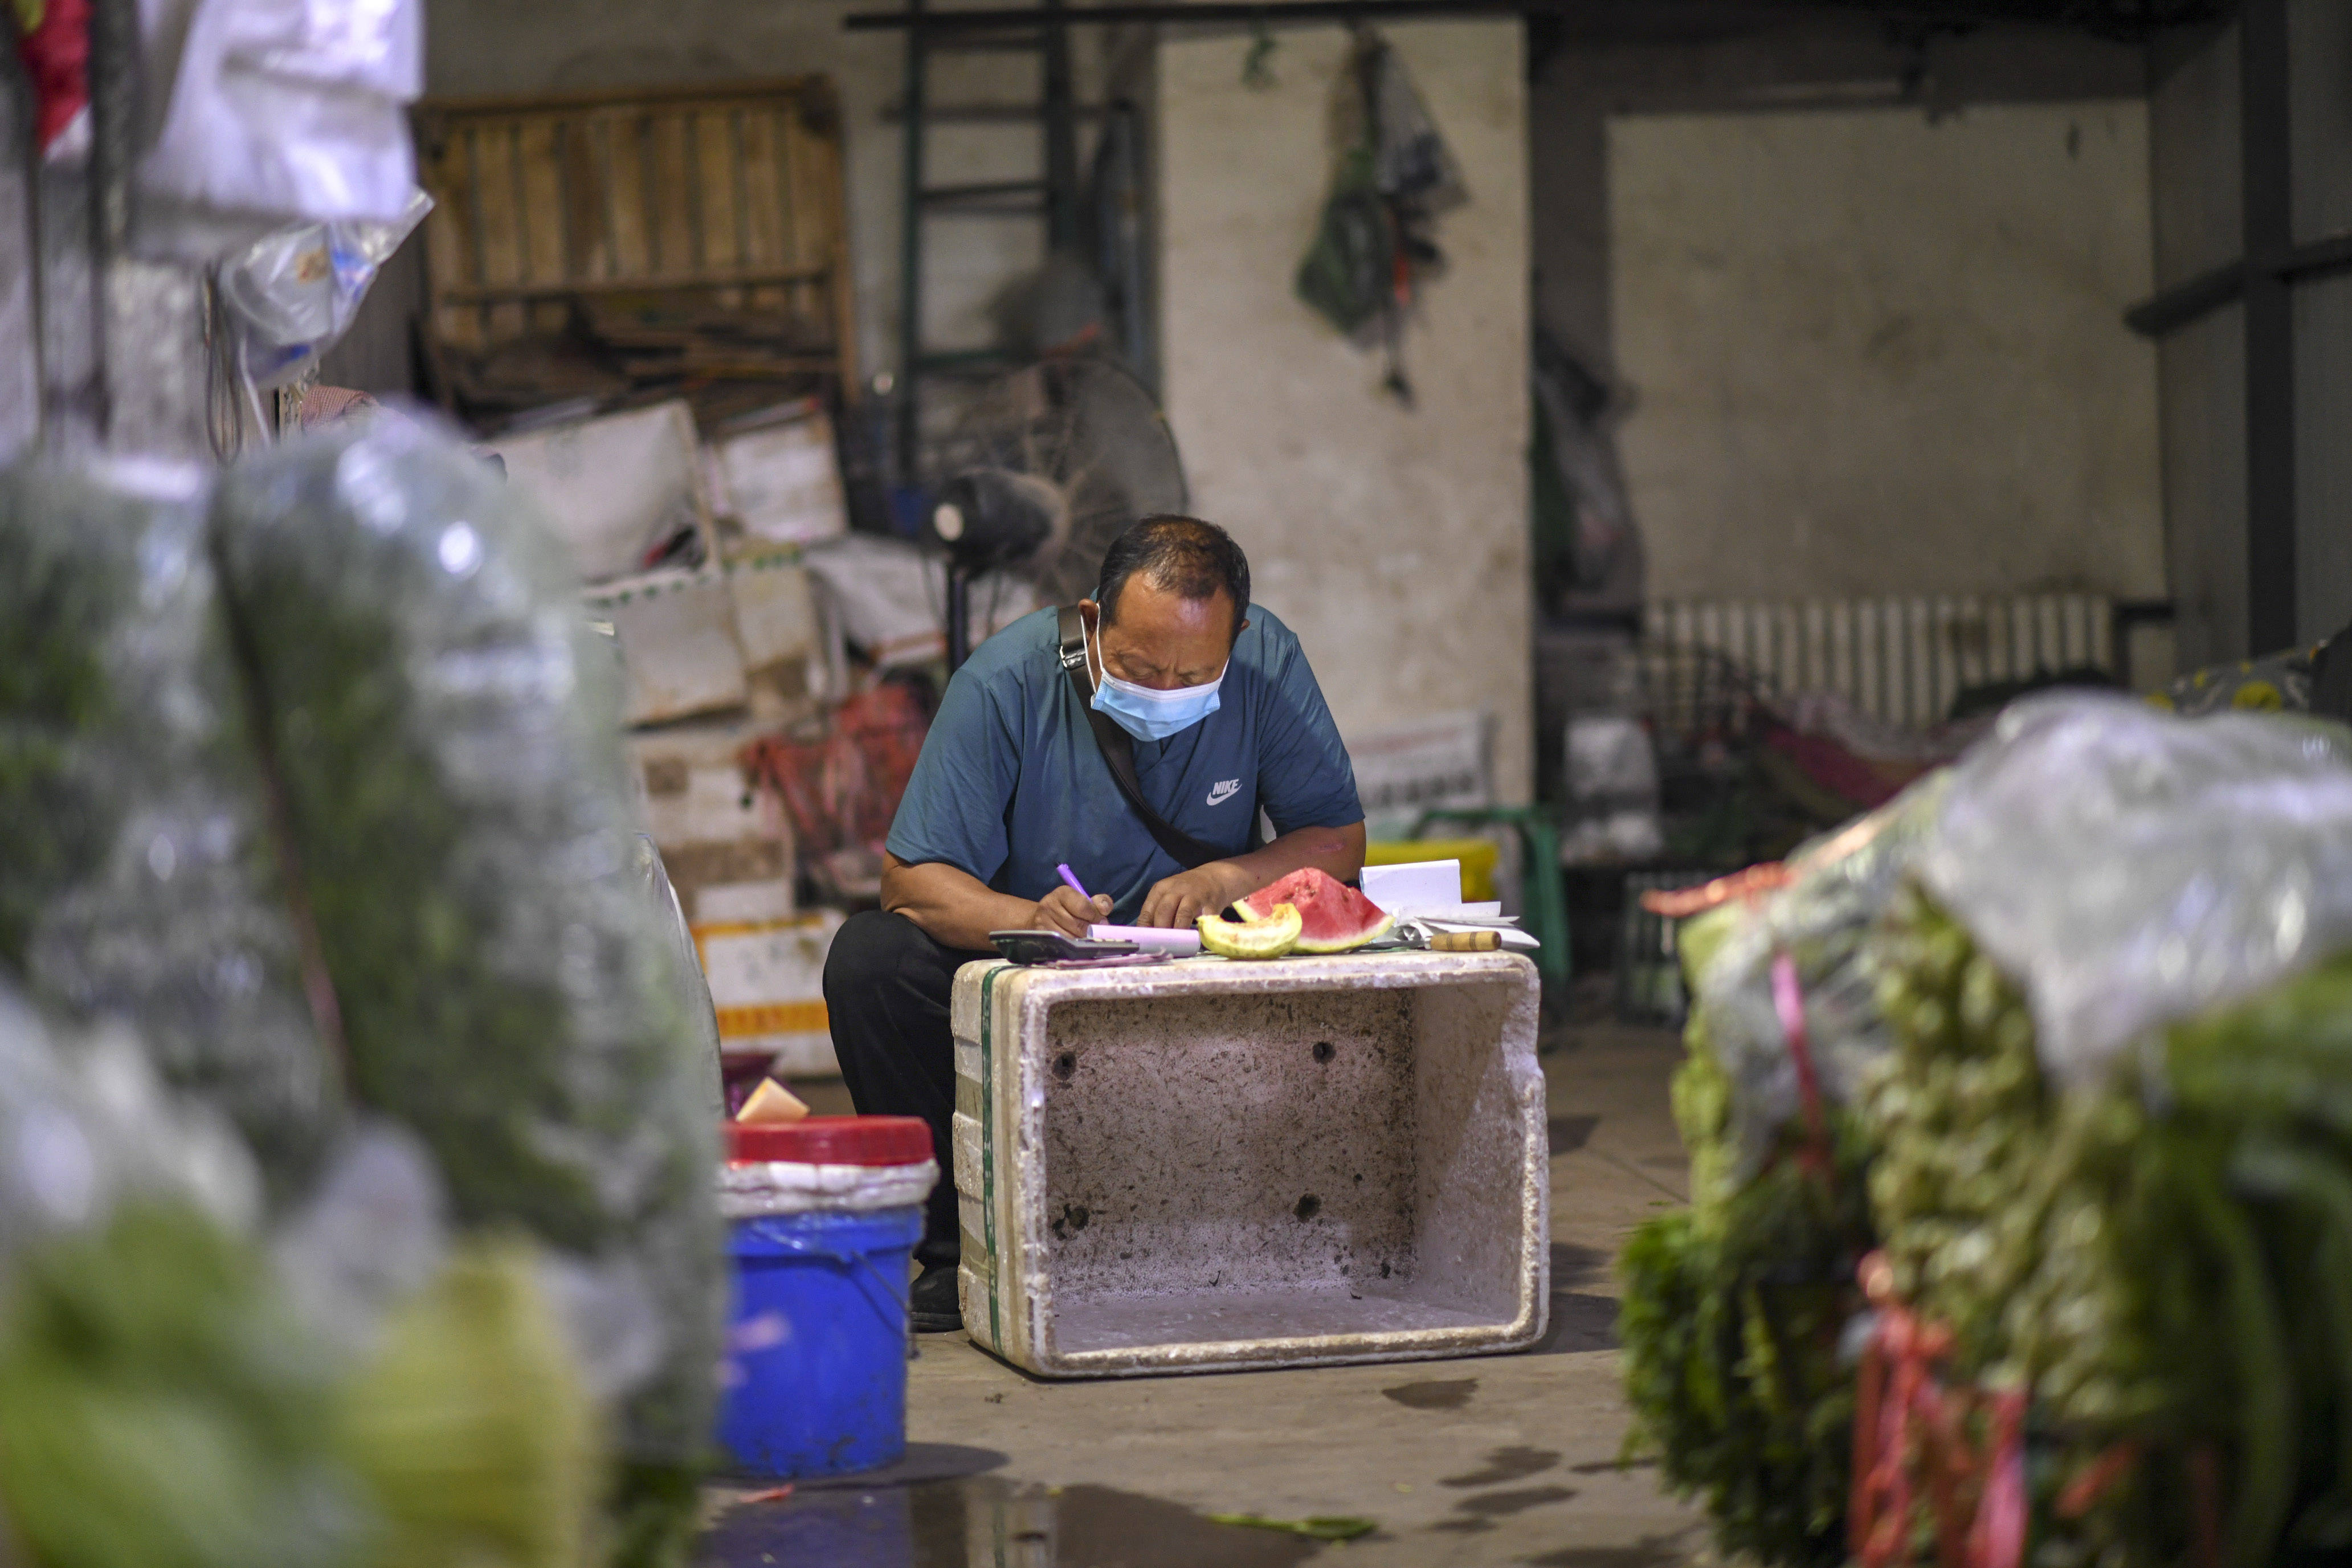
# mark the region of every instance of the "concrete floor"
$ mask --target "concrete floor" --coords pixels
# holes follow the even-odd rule
[[[1514,1357],[1058,1384],[1031,1380],[954,1336],[926,1336],[910,1371],[908,1461],[887,1472],[801,1487],[779,1500],[714,1489],[701,1562],[738,1568],[808,1564],[834,1568],[1274,1568],[1324,1557],[1350,1568],[1512,1563],[1566,1568],[1664,1568],[1705,1555],[1705,1531],[1695,1510],[1660,1494],[1653,1468],[1616,1467],[1627,1419],[1620,1392],[1611,1260],[1626,1232],[1653,1211],[1685,1199],[1685,1163],[1667,1110],[1666,1082],[1680,1052],[1664,1032],[1586,1027],[1546,1057],[1552,1151],[1552,1328],[1540,1348]],[[1349,1515],[1377,1522],[1377,1531],[1342,1546],[1208,1520],[1230,1512],[1282,1520]]]

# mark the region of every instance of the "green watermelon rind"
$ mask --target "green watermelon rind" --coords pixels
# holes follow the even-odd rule
[[[1318,868],[1307,867],[1290,873],[1235,903],[1235,907],[1254,920],[1265,919],[1274,905],[1285,902],[1296,903],[1303,918],[1311,921],[1311,910],[1321,908],[1328,888],[1337,888],[1379,915],[1377,922],[1339,938],[1310,938],[1304,934],[1291,946],[1292,952],[1323,954],[1350,952],[1383,936],[1393,925],[1393,918],[1372,904],[1359,890],[1345,887]],[[1309,886],[1304,898],[1295,890],[1303,880]]]

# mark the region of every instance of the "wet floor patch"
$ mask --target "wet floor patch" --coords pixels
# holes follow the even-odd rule
[[[1615,1350],[1620,1347],[1616,1326],[1621,1303],[1612,1297],[1555,1289],[1550,1299],[1549,1321],[1544,1337],[1528,1351],[1532,1354],[1549,1354]]]
[[[1479,1381],[1473,1379],[1423,1381],[1383,1389],[1381,1393],[1385,1398],[1412,1409],[1453,1411],[1465,1408],[1477,1390]]]
[[[783,1500],[744,1503],[725,1514],[697,1546],[696,1568],[1293,1568],[1325,1551],[1323,1542],[1296,1534],[1221,1523],[1175,1502],[1108,1488],[1085,1486],[1054,1489],[989,1474],[965,1474],[876,1485],[876,1478],[854,1478],[799,1488]]]
[[[1574,1152],[1583,1147],[1598,1126],[1600,1119],[1597,1115],[1555,1115],[1549,1119],[1547,1125],[1549,1153],[1554,1156]]]
[[[1460,1514],[1488,1519],[1507,1517],[1538,1508],[1570,1500],[1578,1495],[1574,1489],[1557,1485],[1500,1490],[1473,1495],[1457,1502],[1455,1511]]]
[[[1499,1485],[1528,1478],[1556,1467],[1561,1457],[1557,1451],[1521,1447],[1507,1447],[1489,1451],[1477,1470],[1442,1479],[1441,1484],[1450,1488],[1471,1489]]]
[[[1685,1541],[1687,1531],[1661,1536],[1649,1536],[1629,1545],[1587,1545],[1567,1546],[1518,1560],[1531,1568],[1664,1568],[1686,1562],[1693,1554]]]

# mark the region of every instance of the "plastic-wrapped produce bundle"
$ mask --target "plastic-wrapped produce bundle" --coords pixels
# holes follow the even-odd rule
[[[1997,1423],[1968,1435],[1986,1449],[1979,1474],[2013,1477],[2009,1504],[1984,1509],[2043,1564],[2171,1562],[2226,1532],[2234,1563],[2259,1563],[2283,1549],[2352,1545],[2352,1142],[2342,1107],[2352,1102],[2352,775],[2344,732],[2312,721],[2238,716],[2183,721],[2125,704],[2078,700],[2021,704],[1957,771],[1948,802],[1878,943],[1886,1015],[1900,1043],[1867,1097],[1874,1215],[1885,1237],[1885,1298],[1942,1340],[1933,1375],[1974,1401],[2015,1401],[2005,1455]],[[2021,1428],[2036,1435],[2032,1464],[2016,1445]]]
[[[2188,721],[2125,698],[2073,695],[2024,700],[2003,712],[1991,737],[1958,763],[1948,802],[1920,853],[1921,880],[1998,964],[2021,982],[2033,1015],[2041,1062],[2066,1086],[2098,1083],[2116,1053],[2171,1018],[2255,993],[2352,942],[2352,731],[2323,721],[2233,713]]]
[[[1625,1247],[1620,1329],[1637,1441],[1657,1450],[1669,1486],[1705,1498],[1719,1549],[1780,1565],[1843,1563],[1854,1389],[1843,1331],[1861,1304],[1853,1267],[1873,1244],[1864,1175],[1866,1148],[1853,1108],[1870,1065],[1891,1048],[1875,997],[1868,934],[1895,889],[1943,786],[1931,777],[1885,807],[1800,850],[1785,886],[1701,914],[1684,927],[1680,943],[1697,1003],[1685,1034],[1689,1055],[1673,1084],[1675,1116],[1692,1161],[1692,1208],[1648,1221]],[[1794,965],[1821,1101],[1806,1112],[1775,986],[1780,959]]]
[[[632,811],[620,741],[618,673],[583,616],[562,552],[494,474],[453,441],[404,419],[382,418],[364,430],[311,436],[249,460],[224,479],[215,504],[216,547],[257,685],[267,736],[361,1101],[413,1126],[435,1151],[462,1223],[515,1223],[614,1273],[634,1273],[660,1298],[669,1341],[659,1373],[624,1405],[624,1556],[668,1551],[692,1507],[691,1470],[706,1452],[713,1405],[722,1275],[711,1184],[716,1137],[695,1028],[680,1015],[664,934],[629,868]]]
[[[1694,980],[1707,1051],[1728,1080],[1729,1137],[1736,1152],[1735,1179],[1753,1174],[1782,1128],[1800,1118],[1800,1075],[1775,993],[1774,966],[1783,954],[1792,962],[1801,1000],[1810,1057],[1823,1100],[1835,1105],[1855,1104],[1871,1068],[1894,1045],[1879,1009],[1878,976],[1869,936],[1917,854],[1943,801],[1949,774],[1940,771],[1924,777],[1887,805],[1801,848],[1790,860],[1790,882],[1732,915],[1707,967]]]
[[[519,1236],[486,1236],[446,1247],[431,1164],[405,1138],[380,1128],[341,1145],[320,1187],[289,1214],[265,1245],[257,1231],[259,1184],[241,1142],[200,1102],[168,1099],[128,1029],[56,1035],[29,1009],[0,992],[0,1536],[22,1546],[26,1568],[405,1568],[464,1561],[486,1568],[578,1568],[598,1465],[575,1313],[562,1313],[551,1261]]]
[[[653,921],[667,934],[667,967],[675,1003],[695,1039],[694,1057],[698,1064],[708,1112],[713,1126],[728,1119],[720,1067],[721,1043],[711,995],[685,913],[656,844],[649,835],[639,833],[632,841],[630,865],[641,896],[651,910]]]
[[[80,469],[32,460],[0,476],[0,959],[55,1005],[131,1020],[172,1083],[207,1097],[252,1141],[274,1193],[283,1198],[312,1170],[339,1108],[340,1089],[315,1032],[267,824],[267,800],[206,549],[203,492],[193,472],[148,464]]]
[[[336,1366],[293,1315],[249,1229],[258,1205],[256,1175],[238,1140],[200,1107],[171,1103],[157,1088],[137,1042],[117,1028],[89,1038],[58,1037],[16,998],[0,993],[0,1530],[39,1568],[113,1568],[132,1562],[169,1568],[340,1568],[352,1563],[367,1521],[362,1492],[332,1456]]]

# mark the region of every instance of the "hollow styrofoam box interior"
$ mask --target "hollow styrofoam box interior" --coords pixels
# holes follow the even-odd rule
[[[1035,1321],[1029,1344],[999,1347],[1032,1370],[1073,1373],[1367,1359],[1516,1348],[1541,1335],[1546,1184],[1539,1074],[1534,1069],[1531,985],[1523,962],[1482,956],[1434,984],[1370,985],[1359,974],[1336,988],[1048,999],[1023,1086],[1043,1158],[1016,1153],[1015,1232],[998,1240]]]

